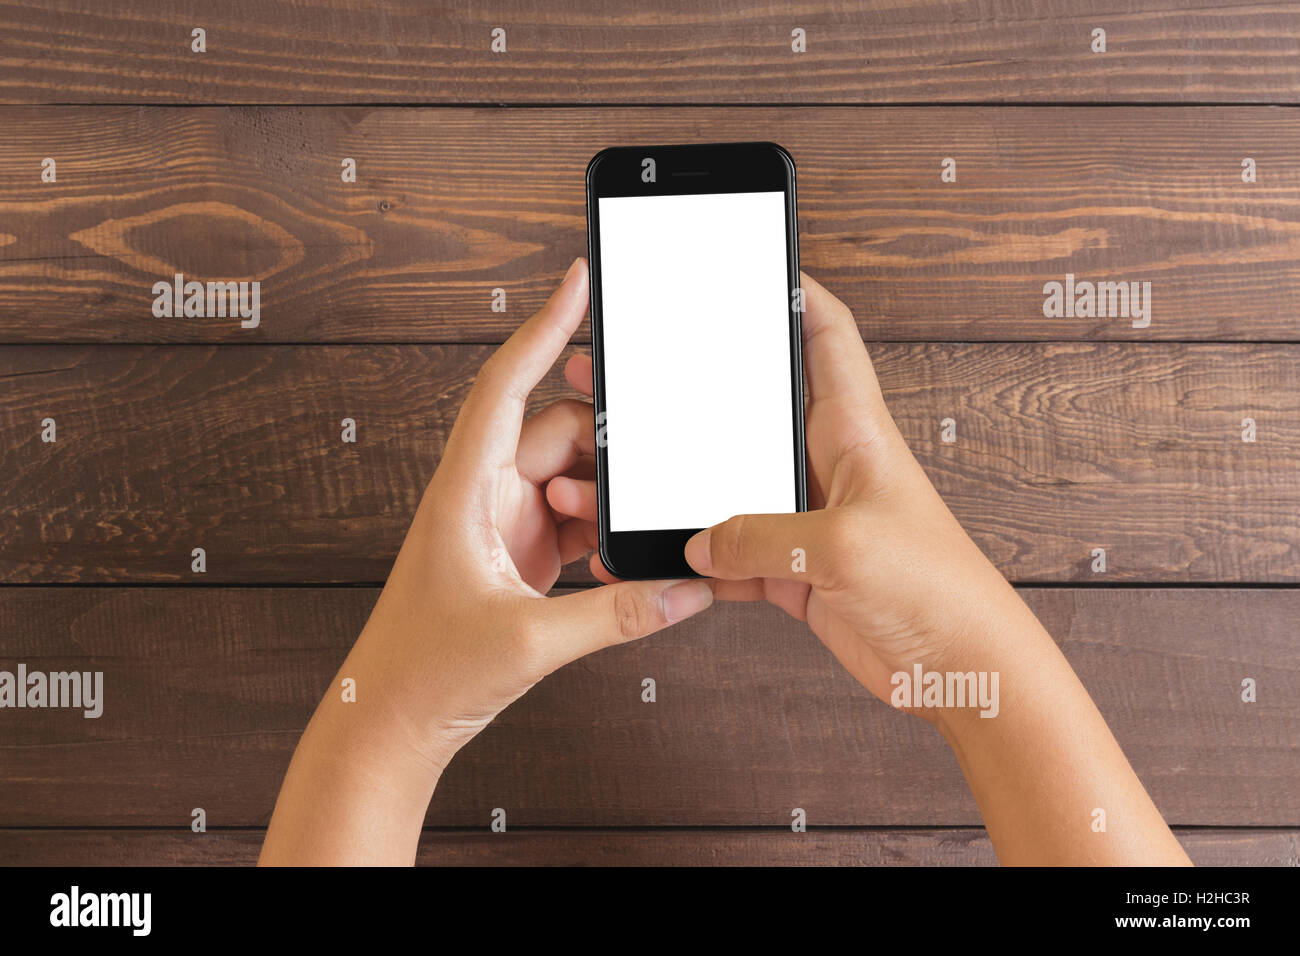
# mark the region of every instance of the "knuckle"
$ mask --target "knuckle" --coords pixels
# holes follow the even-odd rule
[[[548,671],[547,662],[548,640],[541,623],[533,619],[531,615],[524,615],[513,627],[513,655],[516,665],[528,674],[544,675]]]
[[[734,569],[742,566],[746,551],[746,538],[751,535],[749,525],[744,514],[730,518],[726,521],[710,535],[711,555],[713,566],[723,569]]]
[[[829,558],[837,563],[841,563],[849,559],[857,551],[862,541],[855,522],[842,519],[827,523],[823,535],[823,545]]]
[[[867,540],[859,521],[855,520],[848,514],[837,514],[834,519],[825,521],[819,535],[816,547],[820,553],[816,559],[822,567],[829,582],[846,582],[855,575],[864,562]]]
[[[613,596],[613,609],[618,636],[627,641],[639,637],[645,632],[650,615],[645,601],[638,592],[630,588],[615,588]]]
[[[480,368],[475,380],[471,395],[476,391],[486,398],[498,400],[506,399],[522,401],[527,399],[527,390],[520,387],[517,371],[512,359],[503,348],[489,357]]]
[[[832,296],[832,311],[834,318],[839,324],[852,325],[856,328],[856,321],[850,307],[837,297]]]
[[[593,424],[591,404],[573,398],[565,398],[557,400],[553,407],[556,409],[555,414],[562,416],[566,423],[580,431],[584,428],[590,430]]]

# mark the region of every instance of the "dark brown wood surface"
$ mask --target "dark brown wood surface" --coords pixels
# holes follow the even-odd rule
[[[775,828],[620,829],[616,828],[514,829],[503,834],[467,829],[425,829],[418,848],[418,866],[752,866],[756,860],[778,866],[990,866],[997,858],[982,828],[814,828],[802,834]],[[187,829],[10,829],[0,830],[0,865],[85,866],[246,866],[255,863],[266,831],[259,828],[210,830],[199,835]],[[1296,866],[1300,830],[1251,828],[1175,828],[1174,832],[1195,864],[1201,866]]]
[[[771,139],[786,145],[798,163],[802,264],[851,306],[868,340],[1300,340],[1293,318],[1300,307],[1300,113],[1282,108],[1148,108],[376,109],[0,108],[0,342],[499,342],[544,300],[575,255],[586,254],[584,173],[589,157],[610,144]],[[261,325],[247,330],[231,318],[154,318],[152,285],[178,273],[197,281],[256,280],[261,283]],[[1151,282],[1150,326],[1136,330],[1128,318],[1045,317],[1043,288],[1069,273],[1088,281]],[[340,163],[347,156],[357,161],[357,183],[343,183]],[[958,163],[955,184],[939,180],[945,157]],[[41,181],[41,160],[56,160],[57,183]],[[1256,161],[1257,182],[1242,183],[1242,158]],[[506,292],[507,312],[492,312],[493,288]]]
[[[293,745],[371,607],[456,412],[483,358],[541,303],[586,244],[583,175],[588,158],[607,145],[771,139],[797,160],[802,265],[852,307],[902,431],[953,510],[1057,637],[1192,858],[1200,864],[1297,865],[1300,808],[1300,113],[1300,7],[1293,3],[909,0],[730,5],[326,0],[0,1],[0,667],[104,670],[108,700],[98,721],[64,711],[0,710],[0,863],[251,863]],[[542,683],[455,759],[434,798],[421,863],[989,864],[995,861],[953,757],[931,728],[868,697],[801,626],[764,607],[731,605],[656,638],[584,659]],[[260,281],[262,320],[154,317],[152,285],[179,273],[197,281]],[[1151,321],[1044,316],[1045,282],[1151,282]],[[508,809],[509,833],[486,832],[492,807]],[[640,703],[641,677],[657,678],[659,703]],[[809,833],[788,832],[794,806],[808,810]],[[212,832],[190,833],[190,810],[202,806]],[[339,441],[341,418],[357,419],[358,444]],[[190,573],[191,548],[206,548],[208,573]],[[40,442],[43,418],[57,419],[58,442]],[[1242,679],[1258,681],[1258,702],[1240,701]],[[357,160],[357,182],[340,181],[343,158]],[[193,28],[206,30],[207,52],[190,52]],[[957,442],[940,441],[942,419],[956,420]],[[791,52],[793,29],[807,31],[807,53]],[[495,27],[506,30],[507,52],[489,50]],[[1107,572],[1093,573],[1093,548],[1106,548]],[[568,568],[563,583],[588,585],[585,569]],[[943,159],[956,161],[957,181],[940,181]],[[553,375],[535,401],[563,393]]]
[[[896,712],[857,685],[805,627],[764,604],[728,604],[650,639],[598,653],[557,672],[512,706],[455,758],[444,775],[428,816],[430,826],[488,826],[494,808],[504,808],[511,826],[789,826],[793,808],[804,808],[810,826],[978,826],[980,819],[951,752],[928,723]],[[189,827],[192,809],[202,807],[210,828],[266,825],[292,749],[375,601],[374,590],[352,588],[63,588],[0,588],[0,617],[8,623],[3,668],[103,670],[103,716],[93,720],[67,710],[9,710],[0,749],[0,819],[8,826]],[[1205,826],[1295,826],[1299,816],[1300,663],[1294,645],[1300,602],[1298,589],[1032,589],[1022,592],[1079,673],[1153,798],[1171,824]],[[656,679],[657,702],[640,700],[644,677]],[[1256,680],[1258,701],[1241,701],[1244,678]]]
[[[0,527],[0,579],[10,583],[103,582],[247,583],[383,582],[461,402],[488,346],[314,346],[28,346],[0,349],[0,495],[9,517]],[[1295,582],[1300,576],[1300,349],[1291,345],[1062,343],[1050,344],[891,344],[873,346],[882,388],[905,436],[958,517],[999,567],[1015,581],[1157,582]],[[556,369],[533,404],[572,394]],[[340,422],[348,416],[357,422],[357,443],[342,443]],[[190,572],[195,547],[206,550],[207,573]],[[1094,547],[1107,550],[1107,572],[1092,571]],[[956,421],[956,443],[942,443],[940,422]],[[1241,441],[1244,417],[1257,421],[1256,442]],[[45,418],[56,421],[57,442],[40,440]],[[573,568],[564,580],[589,581],[583,568]]]
[[[342,0],[313,4],[236,0],[216,4],[185,0],[151,8],[130,0],[9,0],[0,7],[0,30],[11,46],[0,63],[0,100],[25,103],[136,102],[752,103],[759,102],[1054,101],[1294,102],[1300,99],[1299,14],[1291,3],[1166,0],[1154,5],[1062,0],[1009,4],[932,0],[887,3],[821,2],[702,4],[681,0],[629,8],[593,0],[555,4],[454,2],[432,5],[415,0]],[[207,30],[206,53],[191,52],[191,30]],[[1107,30],[1106,53],[1092,53],[1092,30]],[[506,52],[491,52],[492,30],[506,30]],[[806,30],[806,53],[792,53],[793,29]]]

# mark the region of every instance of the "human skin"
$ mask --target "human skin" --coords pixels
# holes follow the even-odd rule
[[[806,275],[803,337],[809,396],[806,417],[810,512],[736,517],[697,534],[686,546],[686,558],[705,582],[618,582],[592,554],[589,564],[605,586],[561,598],[544,598],[562,566],[594,549],[597,491],[590,470],[594,433],[591,405],[574,400],[555,403],[521,425],[525,396],[557,360],[587,308],[586,262],[576,261],[557,294],[484,365],[462,410],[375,610],[301,739],[282,788],[262,852],[262,864],[410,864],[438,777],[457,750],[546,674],[592,650],[644,636],[702,609],[713,600],[767,600],[807,624],[860,684],[888,702],[896,671],[998,672],[998,716],[983,719],[976,708],[911,708],[948,740],[971,788],[1000,861],[1009,864],[1188,864],[1188,860],[1134,773],[1090,697],[1047,632],[956,521],[911,453],[887,410],[869,358],[848,308]],[[574,355],[564,369],[569,383],[589,398],[593,391],[590,358]],[[344,703],[338,690],[344,676],[357,680],[357,702]],[[1095,809],[1105,810],[1106,829],[1094,831]],[[803,549],[807,563],[794,571],[793,550]]]
[[[560,597],[545,597],[563,565],[590,551],[596,538],[591,522],[559,516],[546,499],[558,475],[584,472],[584,461],[594,453],[593,416],[587,402],[561,400],[523,422],[525,398],[554,364],[582,319],[588,300],[586,262],[577,260],[560,288],[482,367],[447,440],[441,462],[425,491],[397,559],[370,618],[303,733],[282,787],[261,853],[262,864],[411,864],[422,824],[439,776],[451,757],[502,710],[550,672],[593,651],[651,633],[706,608],[714,598],[706,582],[622,582]],[[345,677],[355,680],[356,702],[346,702],[340,690]]]

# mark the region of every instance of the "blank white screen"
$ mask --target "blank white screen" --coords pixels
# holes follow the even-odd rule
[[[792,513],[796,507],[784,193],[772,192],[598,199],[610,526],[613,532],[707,527],[738,513]]]

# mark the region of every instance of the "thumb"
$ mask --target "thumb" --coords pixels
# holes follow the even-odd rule
[[[827,525],[826,510],[793,514],[739,515],[699,532],[687,541],[684,553],[686,561],[697,573],[722,580],[745,580],[753,578],[779,578],[817,585],[815,570],[823,568],[823,562],[809,562],[808,557],[820,551]]]
[[[561,659],[554,663],[558,667],[600,649],[646,636],[708,608],[713,600],[713,591],[706,582],[698,580],[678,581],[631,581],[615,583],[545,600],[547,630],[552,637],[548,642]]]

